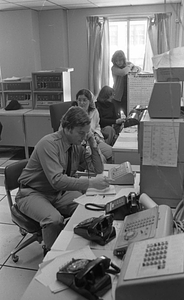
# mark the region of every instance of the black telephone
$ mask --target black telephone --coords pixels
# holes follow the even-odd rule
[[[124,128],[133,126],[138,125],[140,121],[143,114],[144,110],[147,110],[147,106],[145,107],[140,106],[142,105],[138,105],[134,107],[129,113],[124,123]]]
[[[114,227],[112,226],[113,222],[113,217],[112,213],[107,215],[102,215],[98,217],[92,217],[81,222],[75,227],[74,228],[74,233],[75,233],[91,241],[95,242],[100,245],[104,245],[111,241],[116,236],[116,232]]]
[[[98,258],[93,260],[83,259],[74,259],[61,268],[59,270],[56,275],[58,281],[62,282],[77,292],[85,297],[90,300],[96,300],[100,297],[104,295],[112,286],[111,279],[110,275],[108,273],[112,274],[116,274],[120,273],[120,269],[112,263],[110,259],[104,256]]]

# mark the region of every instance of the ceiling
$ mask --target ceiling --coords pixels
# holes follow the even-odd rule
[[[91,8],[114,7],[119,6],[142,5],[156,4],[175,3],[179,3],[182,1],[180,0],[0,0],[0,11],[12,10],[29,9],[38,11],[42,10],[59,9],[74,9]]]

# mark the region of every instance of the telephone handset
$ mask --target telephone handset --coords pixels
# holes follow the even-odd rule
[[[110,274],[117,274],[121,271],[117,266],[112,263],[110,259],[105,256],[102,256],[98,258],[93,260],[83,259],[72,259],[72,261],[68,263],[59,270],[56,275],[58,281],[62,282],[77,292],[85,297],[90,300],[96,300],[100,297],[104,295],[112,286]]]
[[[100,245],[104,245],[111,241],[111,240],[115,238],[116,234],[115,228],[116,227],[112,226],[113,222],[113,217],[112,213],[107,215],[102,215],[98,217],[92,217],[81,222],[75,227],[74,228],[74,233],[81,236],[86,239],[95,242]]]
[[[135,172],[132,171],[132,168],[130,162],[129,163],[128,161],[123,163],[118,166],[116,166],[110,169],[108,173],[108,178],[112,181],[114,185],[118,184],[123,185],[132,185],[134,184]]]

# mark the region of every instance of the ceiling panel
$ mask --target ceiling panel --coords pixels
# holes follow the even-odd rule
[[[144,5],[155,4],[176,3],[181,3],[181,0],[170,0],[172,1],[166,0],[0,0],[0,10],[31,9],[35,10],[48,9],[72,9],[91,8],[95,8],[123,6],[132,5]]]

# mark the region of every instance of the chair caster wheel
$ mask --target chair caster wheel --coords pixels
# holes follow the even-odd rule
[[[12,258],[13,262],[16,262],[14,263],[18,262],[19,258],[19,256],[17,255],[12,255]]]
[[[21,235],[24,237],[28,234],[27,233],[24,229],[20,228],[19,230]]]

